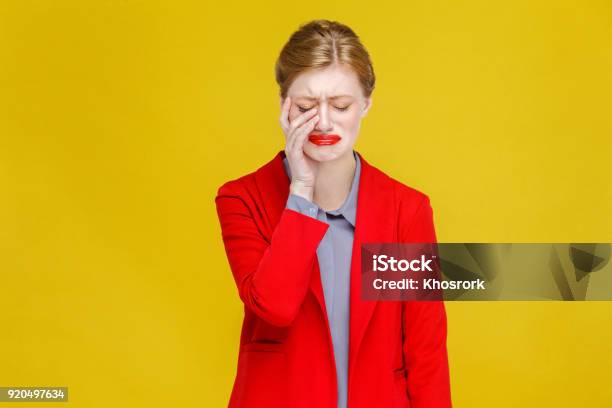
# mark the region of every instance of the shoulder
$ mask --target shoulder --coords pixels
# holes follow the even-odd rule
[[[226,181],[221,185],[217,189],[217,197],[226,196],[241,196],[245,194],[249,186],[253,184],[256,170],[245,175]]]
[[[424,207],[430,206],[430,200],[427,194],[413,187],[407,185],[397,180],[393,179],[396,189],[400,207],[404,213],[414,214],[420,211]]]
[[[418,189],[408,185],[384,172],[375,166],[367,162],[361,157],[362,166],[367,167],[372,179],[392,196],[397,205],[409,211],[411,210],[416,211],[422,204],[429,204],[429,196],[424,192]]]
[[[371,167],[369,171],[372,175],[372,179],[377,180],[376,184],[385,186],[385,188],[377,188],[378,192],[384,192],[384,199],[389,199],[389,205],[394,207],[394,211],[396,223],[396,231],[398,242],[436,242],[435,230],[433,224],[433,210],[431,206],[429,196],[419,189],[412,187],[372,166]]]
[[[217,197],[222,196],[243,196],[253,194],[257,187],[257,177],[266,177],[270,175],[270,173],[275,172],[274,167],[278,165],[279,159],[282,163],[282,158],[280,158],[280,152],[273,159],[262,165],[258,168],[248,173],[236,178],[228,180],[218,187],[217,192]]]

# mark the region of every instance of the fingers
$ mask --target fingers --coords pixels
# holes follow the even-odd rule
[[[300,122],[305,121],[305,123],[301,123],[298,127],[294,128],[290,127],[287,137],[286,143],[287,147],[291,152],[296,146],[296,141],[300,136],[304,136],[304,131],[307,134],[311,132],[316,124],[319,118],[317,114],[316,114],[310,118],[302,114]]]
[[[295,141],[295,134],[306,122],[310,120],[314,117],[318,117],[317,112],[317,108],[313,108],[294,119],[290,124],[284,131],[286,142],[286,147],[290,150]]]
[[[314,116],[317,112],[317,108],[315,107],[302,114],[293,120],[290,124],[288,129],[288,133],[291,134],[292,133],[303,124]]]
[[[291,101],[290,97],[286,97],[281,106],[281,114],[279,119],[286,141],[286,145],[285,149],[287,154],[294,155],[299,153],[301,155],[306,138],[314,128],[319,119],[318,113],[318,109],[315,107],[301,114],[292,121],[289,121],[289,114],[291,106]]]
[[[297,150],[302,151],[306,139],[309,135],[314,129],[316,125],[319,120],[319,115],[317,114],[305,123],[296,133],[294,140],[294,146]]]
[[[302,152],[305,140],[312,131],[316,125],[319,119],[319,115],[315,115],[298,128],[295,131],[291,136],[288,141],[287,147],[290,152]]]
[[[300,115],[291,122],[289,120],[289,114],[291,106],[291,101],[290,97],[286,97],[281,107],[281,112],[279,120],[283,131],[287,137],[292,133],[300,126],[317,112],[317,108],[316,107],[305,112]]]

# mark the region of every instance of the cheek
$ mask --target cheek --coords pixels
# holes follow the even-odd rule
[[[361,118],[358,112],[346,112],[338,117],[337,122],[339,124],[344,128],[348,130],[353,130],[358,128],[360,124]]]

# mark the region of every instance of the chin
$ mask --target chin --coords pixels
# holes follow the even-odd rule
[[[315,161],[320,162],[332,161],[341,157],[351,151],[352,151],[352,145],[345,145],[341,142],[334,145],[324,146],[318,146],[306,141],[304,148],[304,153],[310,158]]]

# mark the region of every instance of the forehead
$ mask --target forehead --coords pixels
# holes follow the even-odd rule
[[[345,65],[334,64],[328,67],[308,70],[298,75],[293,82],[288,90],[288,96],[294,98],[307,97],[322,98],[320,99],[341,95],[346,95],[358,98],[363,96],[361,87],[356,73],[349,67]]]

